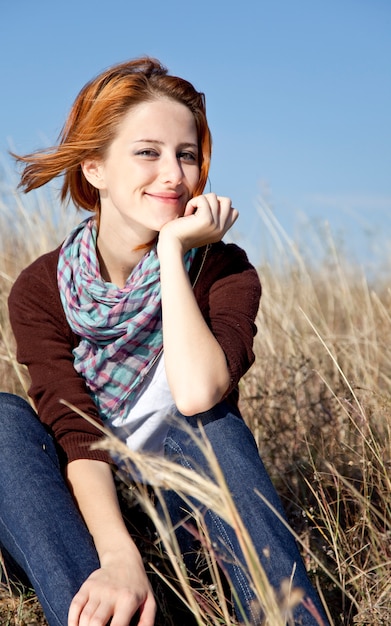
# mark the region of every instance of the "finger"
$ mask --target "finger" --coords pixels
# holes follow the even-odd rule
[[[232,201],[229,197],[225,197],[217,196],[217,200],[219,204],[220,208],[220,212],[227,216],[231,214],[231,213],[236,210],[232,207]]]
[[[87,604],[84,606],[79,618],[78,626],[88,626],[93,623],[96,626],[105,626],[108,622],[113,613],[112,603],[103,601],[99,598],[90,598]]]
[[[219,220],[223,203],[230,202],[229,198],[218,197],[215,193],[210,193],[205,196],[208,203],[208,207],[211,214],[216,224]]]
[[[222,197],[218,197],[221,207],[221,211],[225,213],[232,218],[234,222],[237,218],[239,214],[238,210],[232,206],[232,202],[230,198]]]
[[[219,209],[213,213],[214,220],[216,227],[222,234],[222,236],[230,229],[238,217],[239,213],[233,206],[232,208],[232,202],[230,198],[226,197],[217,196],[217,201],[219,205]]]
[[[117,601],[111,622],[110,621],[111,626],[128,626],[131,619],[139,610],[140,614],[140,618],[138,624],[144,624],[141,620],[145,610],[147,611],[146,616],[145,626],[153,626],[156,611],[156,607],[154,599],[152,594],[150,605],[147,606],[147,600],[140,605],[139,599],[135,596],[129,598],[128,593]]]
[[[84,607],[88,600],[88,595],[78,592],[74,597],[69,608],[68,615],[68,626],[78,626],[81,613]]]
[[[206,194],[205,198],[208,200],[210,214],[214,222],[218,228],[223,227],[228,223],[232,224],[231,219],[237,213],[234,213],[235,209],[233,209],[231,200],[229,197],[219,196],[215,194]]]
[[[217,195],[213,193],[208,193],[208,194],[192,198],[188,203],[185,209],[184,216],[195,215],[195,214],[203,219],[207,223],[218,225],[219,227],[221,210],[220,201]],[[230,199],[224,199],[230,202]]]
[[[80,616],[79,622],[79,626],[88,626],[93,623],[96,626],[106,626],[115,611],[111,602],[103,602],[101,601],[94,605],[90,601],[84,608]],[[126,622],[121,622],[121,626],[128,626],[130,619]]]
[[[231,225],[233,225],[235,223],[239,216],[239,211],[236,209],[232,207],[231,211]]]
[[[140,613],[139,626],[153,626],[155,622],[156,610],[156,603],[154,598],[152,594],[150,594],[145,601],[144,606],[140,608]]]
[[[206,196],[202,195],[190,199],[187,203],[184,213],[184,217],[188,216],[193,215],[195,214],[197,210],[207,207],[209,207],[209,204],[207,199]]]

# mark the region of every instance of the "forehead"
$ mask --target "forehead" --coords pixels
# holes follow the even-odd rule
[[[159,131],[159,133],[166,134],[170,133],[197,136],[197,130],[194,116],[190,109],[183,104],[167,98],[162,98],[154,100],[143,102],[132,107],[128,111],[124,116],[118,128],[118,132],[121,133],[121,131],[138,134],[143,131],[149,134]]]

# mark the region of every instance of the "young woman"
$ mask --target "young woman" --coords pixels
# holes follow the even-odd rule
[[[30,393],[38,414],[24,400],[9,394],[0,395],[0,546],[26,573],[34,587],[51,626],[127,626],[135,615],[140,626],[152,626],[155,618],[155,600],[138,551],[124,523],[119,506],[112,469],[113,461],[105,451],[90,447],[102,437],[101,431],[58,401],[63,398],[118,434],[132,449],[153,451],[190,467],[207,467],[207,462],[180,424],[181,420],[197,432],[200,422],[210,441],[269,578],[277,590],[286,577],[314,604],[326,623],[318,598],[312,589],[291,534],[255,493],[259,491],[281,512],[279,501],[261,462],[256,445],[237,408],[237,384],[254,360],[252,346],[260,294],[259,277],[240,247],[220,241],[239,216],[229,198],[203,192],[209,169],[211,143],[203,95],[185,80],[169,75],[158,61],[144,58],[114,66],[86,85],[78,95],[55,148],[19,158],[24,166],[20,185],[28,192],[63,174],[62,200],[70,197],[75,205],[91,212],[58,249],[36,260],[16,281],[9,299],[10,316],[17,343],[18,360],[28,366],[31,379]],[[244,561],[233,529],[209,511],[205,521],[249,622],[258,623],[246,574],[236,564]],[[175,493],[167,492],[167,502],[184,554],[193,538],[181,525],[181,503]],[[308,625],[318,623],[302,603],[295,612],[296,621]],[[179,425],[167,417],[174,414],[180,418]]]

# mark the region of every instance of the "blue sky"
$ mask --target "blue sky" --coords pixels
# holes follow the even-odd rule
[[[0,9],[0,153],[4,155],[11,144],[18,152],[27,152],[55,141],[72,101],[85,82],[111,64],[146,53],[159,58],[172,72],[187,78],[206,94],[209,120],[214,140],[211,188],[219,194],[231,196],[240,213],[234,235],[255,260],[268,245],[268,235],[258,210],[260,196],[267,201],[287,234],[310,244],[312,228],[327,221],[338,239],[361,260],[389,258],[391,224],[391,0],[243,0],[232,4],[227,1],[129,0],[56,0],[3,0]]]

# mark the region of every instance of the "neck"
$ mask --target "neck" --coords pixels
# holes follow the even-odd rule
[[[121,250],[119,245],[115,246],[114,250],[104,241],[100,240],[98,235],[97,248],[97,253],[100,265],[101,276],[106,282],[110,282],[116,285],[120,288],[124,287],[129,276],[142,257],[147,252],[148,248],[144,248],[139,250],[130,250],[127,247],[126,250]]]
[[[97,238],[97,253],[100,265],[101,276],[106,282],[110,282],[116,285],[120,288],[123,288],[129,276],[140,260],[152,246],[154,240],[147,242],[138,237],[136,232],[127,225],[123,224],[121,228],[114,228],[112,222],[106,223],[103,219],[101,214]],[[144,238],[147,233],[143,232]]]

